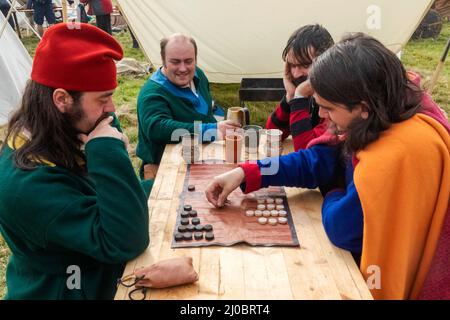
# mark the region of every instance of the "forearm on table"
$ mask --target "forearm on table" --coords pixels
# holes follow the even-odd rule
[[[332,179],[337,161],[338,148],[331,146],[316,146],[306,150],[301,150],[281,157],[269,158],[252,162],[249,162],[239,165],[245,172],[246,183],[242,187],[245,193],[254,191],[260,188],[271,186],[283,186],[296,187],[315,188],[319,185],[326,184]]]

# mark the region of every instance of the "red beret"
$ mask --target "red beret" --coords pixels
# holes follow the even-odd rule
[[[115,60],[122,60],[123,52],[119,43],[111,35],[96,27],[85,23],[75,24],[60,23],[48,28],[36,49],[31,75],[31,79],[40,84],[53,88],[62,88],[66,90],[83,92],[92,91],[108,91],[117,87]]]

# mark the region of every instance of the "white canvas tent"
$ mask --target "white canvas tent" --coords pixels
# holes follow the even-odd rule
[[[8,23],[3,33],[0,36],[0,127],[7,123],[8,118],[12,111],[17,108],[27,81],[30,77],[32,61],[30,56],[12,28]],[[0,28],[5,22],[5,17],[0,13]]]
[[[320,23],[329,30],[335,40],[339,40],[344,33],[360,31],[367,33],[377,38],[395,52],[399,52],[406,44],[432,3],[432,0],[316,0],[312,1],[300,0],[286,0],[280,1],[264,0],[118,0],[121,10],[147,56],[156,67],[161,66],[159,39],[175,32],[181,32],[194,36],[199,49],[198,64],[206,73],[210,81],[219,83],[238,82],[244,77],[281,77],[283,68],[281,53],[290,34],[300,26],[312,23]]]

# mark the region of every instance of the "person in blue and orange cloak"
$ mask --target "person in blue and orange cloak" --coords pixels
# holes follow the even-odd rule
[[[406,72],[397,56],[372,37],[362,34],[350,34],[315,60],[309,75],[315,98],[320,107],[319,115],[329,121],[330,127],[327,132],[309,143],[308,148],[284,156],[243,163],[237,168],[214,178],[207,188],[206,197],[215,207],[223,206],[229,194],[240,185],[245,194],[271,185],[312,188],[334,185],[325,194],[322,209],[323,226],[331,242],[360,256],[360,270],[367,280],[374,265],[380,269],[380,285],[370,290],[375,299],[450,299],[450,214],[449,209],[450,187],[450,126],[445,116],[429,95],[419,90],[417,76]],[[275,163],[279,166],[277,171],[269,172]]]

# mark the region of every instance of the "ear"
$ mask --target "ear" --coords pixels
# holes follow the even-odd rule
[[[368,119],[369,115],[370,108],[368,104],[364,101],[362,101],[360,105],[361,109],[361,118],[365,120]]]
[[[67,113],[69,109],[73,102],[73,100],[69,93],[65,90],[61,88],[58,88],[54,90],[53,95],[53,101],[55,105],[61,113]]]

